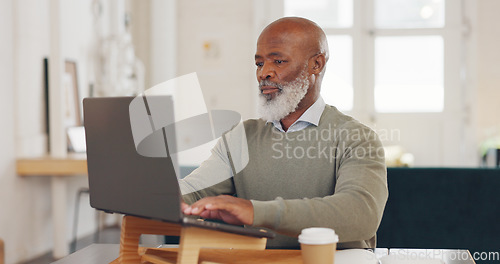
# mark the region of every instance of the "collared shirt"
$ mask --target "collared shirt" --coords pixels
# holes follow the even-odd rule
[[[320,118],[324,110],[326,105],[324,101],[321,96],[320,96],[315,103],[308,108],[288,129],[287,131],[284,131],[280,121],[276,120],[272,121],[274,127],[280,131],[285,133],[299,131],[304,129],[311,125],[318,126]]]

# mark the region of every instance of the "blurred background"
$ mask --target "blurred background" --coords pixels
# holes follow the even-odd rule
[[[0,0],[0,7],[0,152],[0,238],[6,242],[6,263],[21,263],[53,251],[52,189],[55,182],[49,177],[19,177],[16,172],[16,159],[46,155],[65,156],[68,151],[82,151],[77,141],[68,140],[82,124],[82,98],[90,96],[118,96],[135,95],[157,84],[178,76],[193,72],[197,72],[208,109],[226,109],[238,111],[245,119],[257,117],[257,82],[255,76],[254,54],[258,35],[267,24],[282,16],[302,16],[317,22],[327,34],[330,48],[330,59],[321,92],[325,101],[372,127],[385,143],[388,166],[441,167],[469,167],[498,166],[497,150],[500,146],[500,35],[499,18],[500,1],[496,0],[259,0],[69,0]],[[65,178],[67,226],[66,238],[69,244],[74,210],[74,195],[79,188],[87,186],[87,178],[82,175]],[[79,237],[92,234],[96,226],[93,210],[86,199],[81,199]],[[197,166],[206,156],[212,142],[203,147],[203,151],[181,153],[179,159],[180,166]]]

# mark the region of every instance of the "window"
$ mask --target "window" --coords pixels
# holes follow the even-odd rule
[[[327,104],[333,105],[342,110],[347,111],[351,110],[353,107],[353,87],[352,68],[353,64],[352,59],[352,37],[345,35],[328,35],[328,40],[330,51],[329,57],[332,58],[327,64],[327,66],[322,86],[321,94]]]
[[[375,110],[379,112],[443,112],[444,102],[443,71],[443,39],[439,36],[398,36],[396,37],[377,37],[375,40],[375,77],[374,94]]]
[[[310,18],[324,28],[347,28],[352,26],[353,22],[353,4],[352,0],[310,0],[306,1],[302,0],[285,0],[285,16],[296,16]]]
[[[330,57],[322,87],[322,95],[326,102],[335,106],[343,111],[355,111],[362,108],[379,113],[428,113],[443,112],[445,105],[445,55],[446,33],[445,0],[374,0],[370,1],[360,0],[284,0],[285,15],[305,17],[317,22],[324,30],[327,35],[330,49]],[[364,98],[369,98],[372,102],[367,102]]]
[[[375,0],[375,24],[376,28],[436,28],[443,27],[445,24],[444,15],[445,0],[413,0],[409,1],[407,0],[403,1],[399,0]]]

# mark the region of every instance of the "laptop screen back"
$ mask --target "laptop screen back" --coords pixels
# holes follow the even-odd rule
[[[134,97],[104,97],[100,98],[87,98],[83,99],[84,111],[84,119],[86,139],[90,197],[90,204],[94,208],[110,212],[119,213],[173,222],[177,222],[181,220],[180,201],[180,192],[171,157],[145,157],[138,154],[135,147],[130,123],[129,110],[129,105]],[[174,115],[173,110],[165,114]],[[165,96],[167,101],[172,99]]]

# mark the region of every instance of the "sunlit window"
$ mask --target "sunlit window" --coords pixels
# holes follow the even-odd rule
[[[375,28],[435,28],[444,26],[445,8],[445,0],[375,0]]]
[[[361,109],[383,113],[442,112],[444,108],[444,43],[442,29],[445,25],[445,0],[372,0],[373,6],[362,0],[358,4],[365,9],[372,6],[373,20],[366,20],[366,11],[355,13],[352,0],[285,0],[285,15],[305,17],[318,23],[327,32],[330,49],[330,57],[322,86],[322,96],[328,104],[334,105],[343,111],[357,111]]]
[[[353,23],[353,0],[285,0],[285,16],[297,16],[311,19],[324,28],[342,28],[351,27]]]
[[[444,56],[443,51],[443,39],[439,36],[411,36],[409,37],[377,37],[375,41],[375,109],[379,112],[438,112],[442,111],[444,106],[443,63]]]
[[[352,71],[353,67],[352,60],[352,38],[349,36],[344,36],[330,35],[328,38],[330,53],[330,59],[327,65],[325,76],[323,80],[321,94],[326,103],[337,107],[339,110],[346,111],[352,110],[353,106],[353,92]]]

